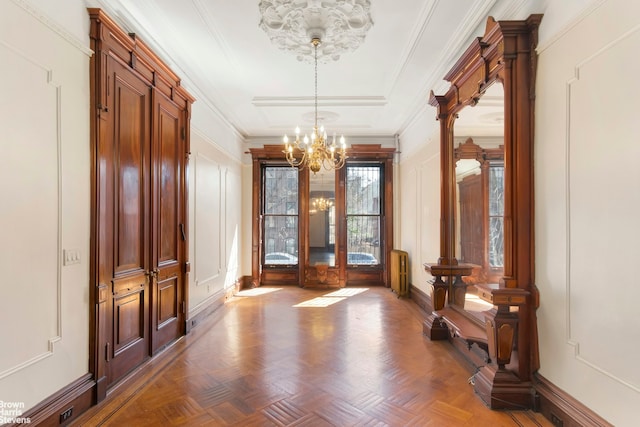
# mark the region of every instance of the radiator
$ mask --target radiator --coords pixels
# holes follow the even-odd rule
[[[409,288],[408,271],[409,273],[408,254],[406,251],[398,250],[392,250],[390,254],[390,259],[391,289],[399,296],[397,297],[407,296],[409,292]]]

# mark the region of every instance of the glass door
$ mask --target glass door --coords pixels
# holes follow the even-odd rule
[[[262,265],[266,268],[292,268],[298,265],[298,229],[299,224],[298,205],[298,170],[287,166],[264,166],[263,173],[262,252]]]

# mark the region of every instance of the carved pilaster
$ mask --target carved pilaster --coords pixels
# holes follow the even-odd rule
[[[477,285],[478,295],[482,299],[495,305],[493,309],[485,313],[485,325],[488,343],[490,362],[476,374],[474,384],[475,391],[491,409],[506,409],[532,406],[533,400],[530,381],[520,379],[515,371],[508,366],[512,363],[512,356],[516,341],[518,326],[518,313],[510,311],[512,306],[523,306],[528,303],[528,292],[520,289],[504,288],[499,286]]]

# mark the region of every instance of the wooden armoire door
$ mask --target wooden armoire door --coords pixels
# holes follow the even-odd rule
[[[90,369],[96,380],[96,401],[106,398],[108,389],[165,346],[186,332],[185,316],[188,276],[188,250],[187,177],[190,109],[194,99],[182,86],[179,78],[134,34],[128,34],[99,9],[88,9],[91,20],[91,48],[95,53],[91,58],[91,107],[92,167],[92,201],[91,282]]]
[[[154,145],[152,150],[153,156],[153,200],[152,209],[154,222],[151,235],[153,246],[152,251],[153,277],[151,295],[151,353],[155,352],[184,333],[184,299],[183,295],[184,273],[184,245],[186,240],[184,183],[182,179],[185,165],[185,112],[157,91],[154,91]]]
[[[107,383],[112,384],[141,363],[149,354],[149,286],[152,279],[151,256],[151,182],[150,178],[151,152],[150,136],[151,100],[151,91],[147,84],[138,78],[130,70],[110,58],[107,62],[107,109],[103,117],[108,113],[112,116],[107,122],[108,135],[101,148],[105,167],[105,200],[101,200],[106,211],[104,217],[109,221],[104,228],[106,233],[105,240],[112,242],[112,250],[106,254],[107,267],[111,270],[111,289],[108,293],[106,320]]]

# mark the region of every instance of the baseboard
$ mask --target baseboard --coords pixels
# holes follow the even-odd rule
[[[410,299],[414,301],[421,309],[425,311],[425,316],[433,312],[433,308],[430,296],[420,289],[411,284],[409,286],[410,290],[409,295],[410,295]]]
[[[242,276],[239,280],[239,281],[241,285],[240,290],[249,289],[251,289],[255,287],[252,276]]]
[[[28,419],[30,425],[36,425],[46,427],[50,426],[52,427],[65,426],[71,423],[81,414],[91,407],[93,400],[93,394],[95,382],[92,378],[92,375],[88,373],[65,387],[41,402],[19,417],[24,419]],[[70,415],[62,422],[62,414],[66,411],[70,411]],[[21,426],[25,423],[7,424],[13,426]]]
[[[534,374],[534,387],[537,393],[539,400],[539,411],[556,426],[569,427],[611,427],[612,425],[584,405],[539,374]]]
[[[204,319],[210,315],[219,308],[230,298],[240,291],[243,286],[243,279],[239,278],[234,285],[226,289],[221,290],[215,293],[200,305],[201,306],[197,312],[187,318],[186,323],[186,332],[187,334],[198,324]]]

